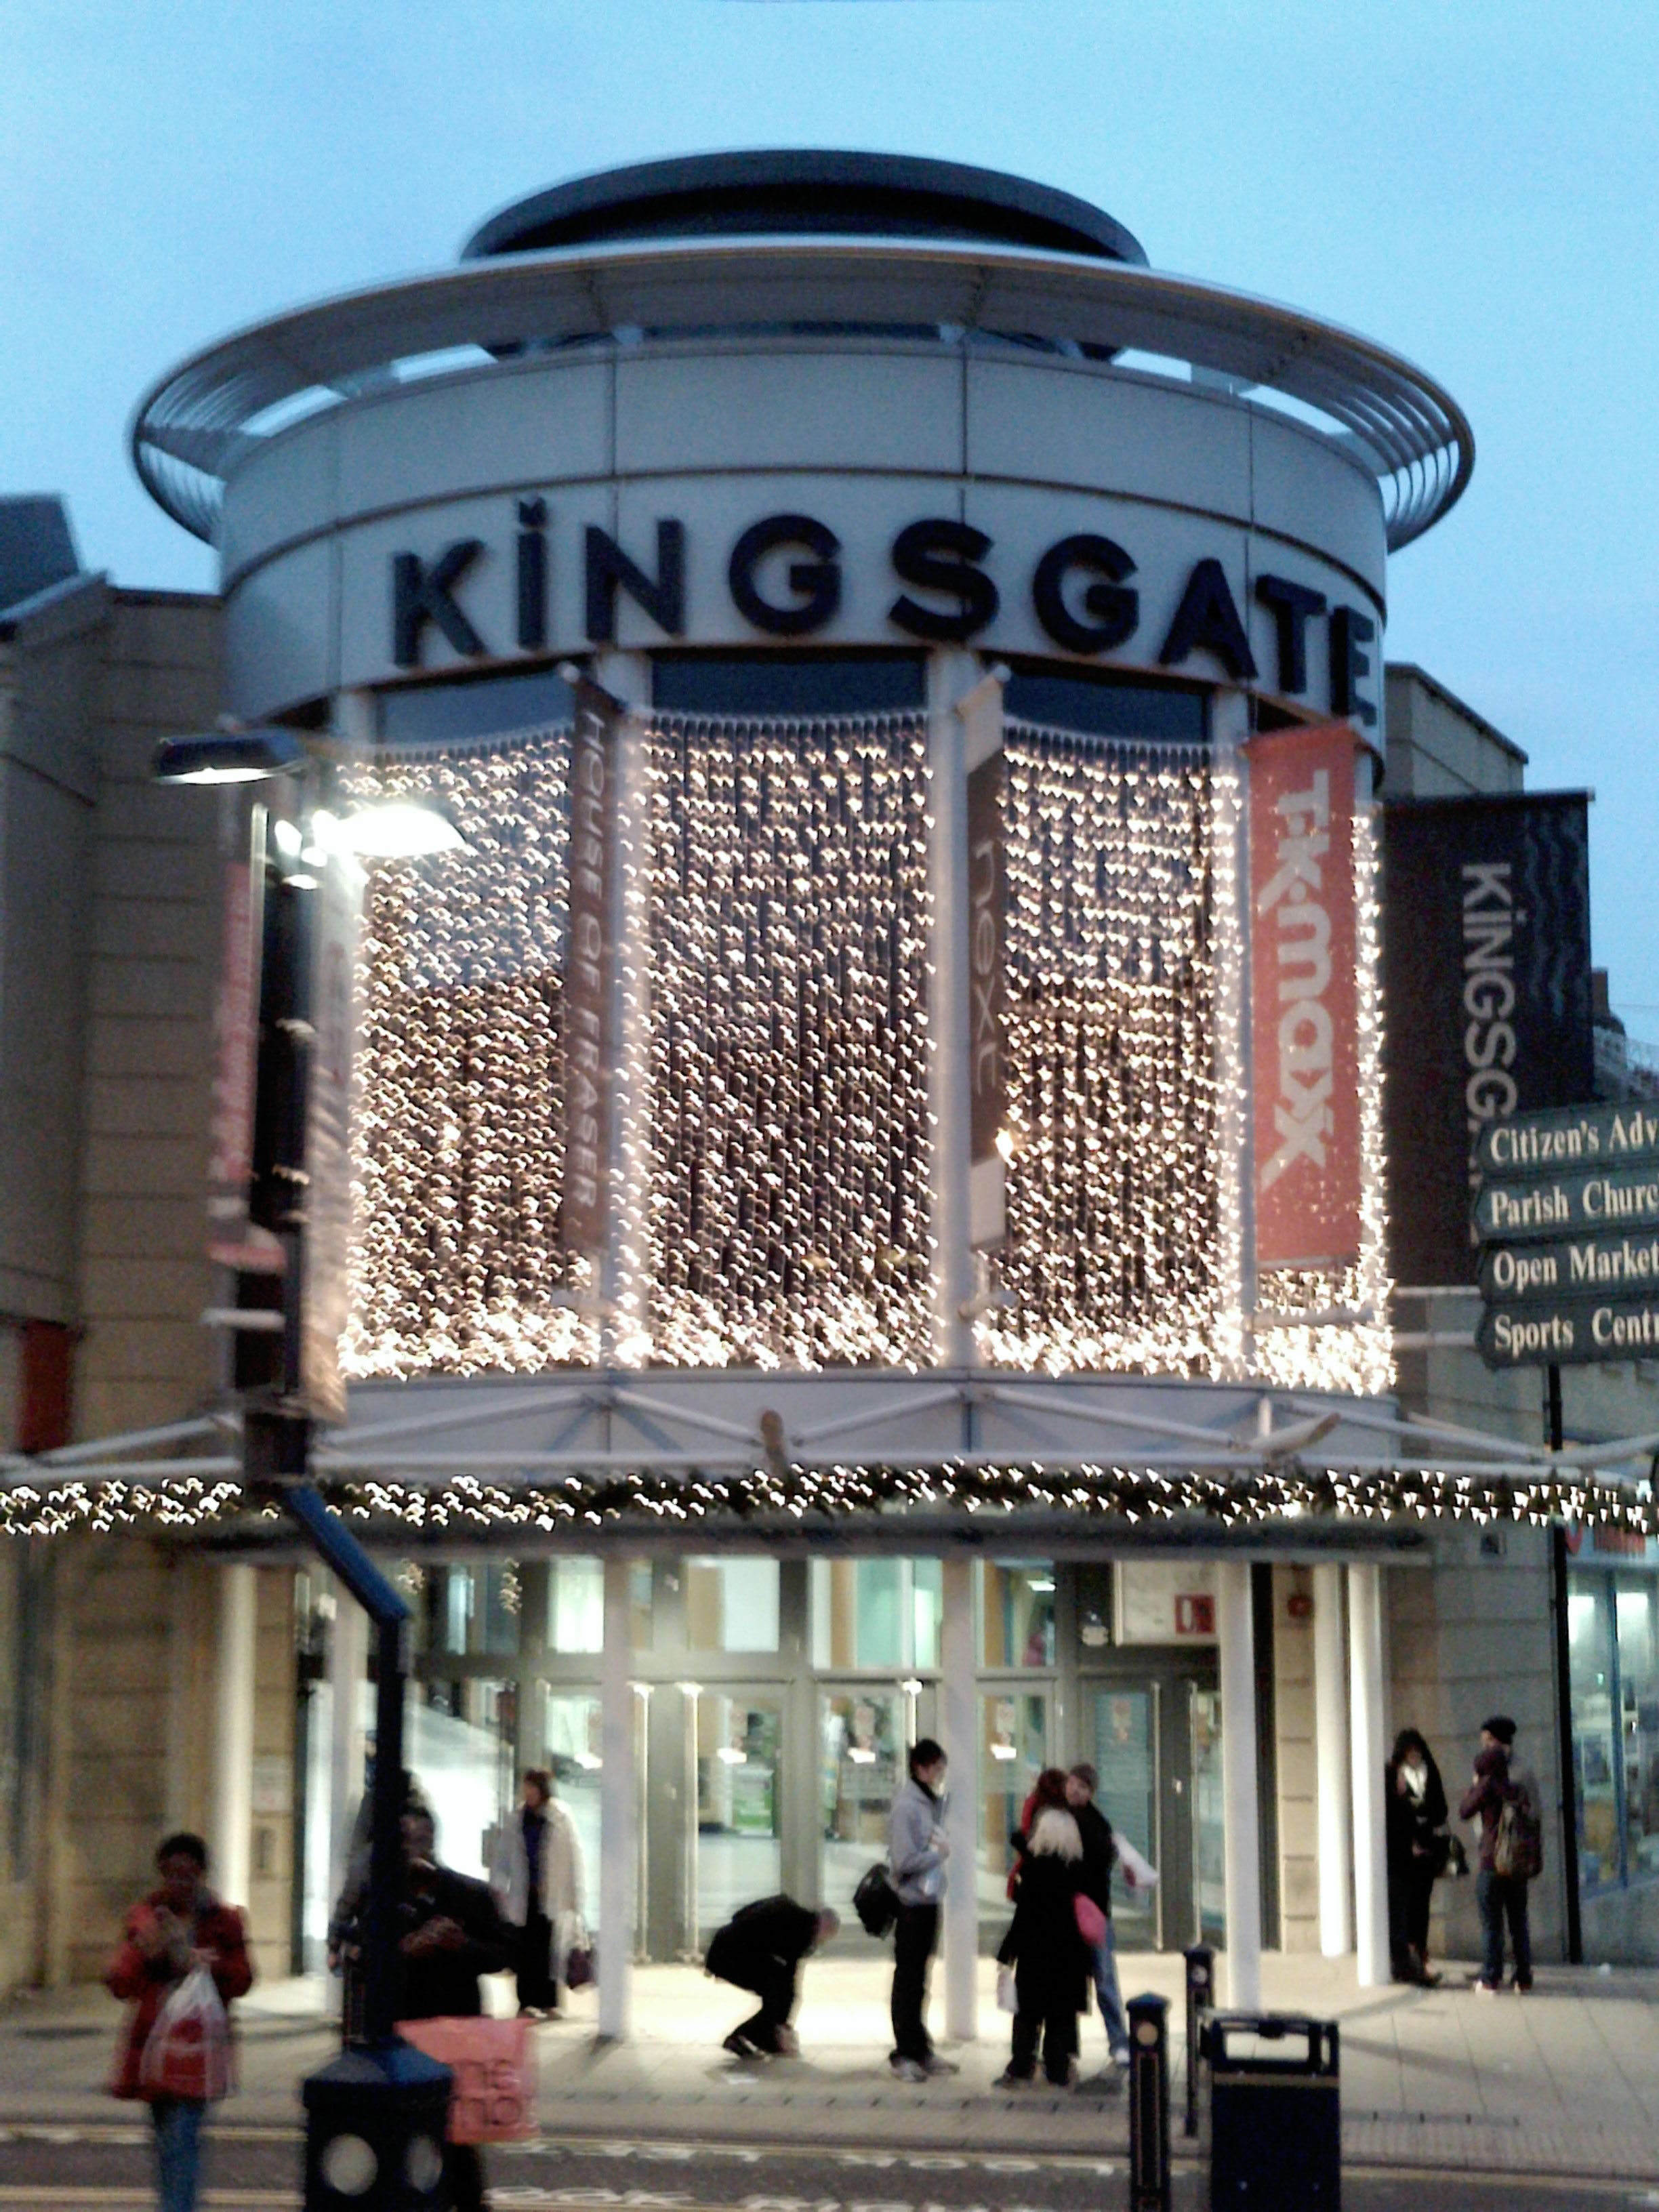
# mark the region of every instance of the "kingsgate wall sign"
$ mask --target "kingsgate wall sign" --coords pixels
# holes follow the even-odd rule
[[[702,549],[680,517],[656,518],[650,541],[623,538],[591,522],[556,549],[550,502],[540,497],[519,500],[511,540],[457,537],[429,554],[400,550],[390,555],[387,658],[395,671],[425,668],[443,648],[467,661],[572,647],[578,640],[556,637],[549,607],[558,562],[580,563],[582,636],[593,646],[617,642],[620,606],[637,608],[665,641],[690,635],[694,565],[699,559],[720,566],[729,608],[759,637],[793,641],[828,633],[842,611],[848,576],[842,539],[820,517],[794,511],[769,514],[744,526],[728,547]],[[1018,581],[1045,643],[1067,654],[1089,658],[1118,653],[1176,671],[1202,657],[1201,667],[1293,697],[1324,690],[1333,712],[1368,727],[1376,723],[1376,618],[1291,575],[1263,570],[1253,578],[1260,653],[1226,562],[1212,554],[1183,564],[1171,612],[1148,614],[1134,550],[1101,531],[1075,531],[1052,539]],[[936,515],[903,523],[888,544],[884,623],[889,634],[928,644],[969,643],[995,623],[1009,586],[993,536],[959,519]],[[475,602],[473,586],[505,560],[511,563],[511,593],[492,592],[498,628]]]
[[[1346,725],[1323,725],[1272,732],[1249,744],[1249,876],[1256,1260],[1259,1269],[1346,1262],[1358,1255],[1360,1243],[1361,1162],[1357,1057],[1356,916],[1353,840],[1356,738]]]

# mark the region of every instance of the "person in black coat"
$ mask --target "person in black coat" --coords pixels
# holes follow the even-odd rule
[[[1078,2049],[1078,2020],[1086,2003],[1091,1953],[1077,1926],[1075,1900],[1083,1880],[1083,1847],[1075,1818],[1067,1811],[1050,1808],[1038,1814],[1021,1862],[1013,1919],[998,1954],[1000,1963],[1014,1965],[1017,2008],[1012,2024],[1011,2058],[1000,2084],[1008,2087],[1032,2080],[1040,2039],[1046,2078],[1058,2087],[1072,2081]]]
[[[1429,1915],[1434,1881],[1445,1865],[1450,1842],[1447,1834],[1448,1803],[1439,1771],[1423,1735],[1412,1728],[1400,1733],[1384,1771],[1389,1915],[1392,1969],[1395,1979],[1434,1986],[1441,1979],[1428,1966]]]
[[[745,1905],[712,1938],[704,1960],[707,1972],[715,1978],[759,1996],[760,2008],[724,2039],[723,2048],[742,2059],[793,2054],[797,2047],[790,2021],[797,1998],[799,1970],[803,1959],[839,1931],[840,1919],[833,1911],[812,1911],[781,1894]]]
[[[410,1808],[402,1818],[406,1883],[398,1907],[398,2020],[478,2017],[483,2009],[478,1977],[506,1969],[514,1960],[514,1932],[502,1923],[488,1885],[461,1875],[437,1863],[434,1816],[423,1808]],[[456,2212],[480,2212],[484,2203],[484,2169],[477,2147],[445,2142],[446,2174]]]

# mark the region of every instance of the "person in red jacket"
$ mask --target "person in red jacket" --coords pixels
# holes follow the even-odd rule
[[[254,1978],[241,1912],[216,1897],[206,1885],[207,1849],[199,1836],[181,1832],[165,1838],[156,1854],[161,1884],[129,1911],[123,1940],[103,1978],[113,1996],[131,2005],[120,2040],[112,2090],[115,2096],[149,2101],[156,2145],[158,2203],[161,2212],[195,2212],[199,2179],[200,2131],[206,2103],[196,2098],[159,2094],[142,2081],[144,2049],[166,1998],[195,1966],[206,1966],[226,2007],[249,1990]]]

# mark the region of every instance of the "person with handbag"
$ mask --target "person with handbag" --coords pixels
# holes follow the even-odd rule
[[[522,1775],[521,1804],[500,1829],[490,1869],[490,1887],[502,1919],[518,1932],[516,1978],[520,2016],[537,2020],[559,2016],[559,1984],[567,1983],[567,1959],[583,1941],[583,1887],[580,1849],[573,1820],[555,1796],[550,1771],[532,1767]]]
[[[1131,2046],[1117,1972],[1115,1933],[1111,1916],[1111,1875],[1119,1855],[1111,1825],[1094,1802],[1099,1781],[1093,1765],[1082,1761],[1071,1769],[1066,1781],[1066,1801],[1078,1827],[1083,1851],[1079,1893],[1091,1902],[1100,1915],[1102,1932],[1092,1946],[1092,1978],[1114,2072],[1109,2085],[1116,2087],[1121,2070],[1128,2069]]]
[[[1010,2060],[998,2086],[1012,2088],[1033,2079],[1040,2038],[1044,2072],[1051,2085],[1066,2087],[1073,2079],[1078,2048],[1079,2015],[1086,2003],[1091,1953],[1079,1927],[1078,1904],[1084,1876],[1084,1848],[1077,1820],[1070,1811],[1050,1808],[1038,1814],[1022,1862],[1013,1918],[998,1953],[999,1965],[1014,1967],[1015,2004]]]
[[[220,1900],[207,1887],[208,1851],[200,1836],[183,1832],[166,1838],[155,1854],[160,1882],[126,1917],[123,1940],[103,1978],[112,1996],[131,2005],[119,2044],[112,2093],[149,2103],[155,2139],[159,2212],[195,2212],[199,2188],[201,2129],[208,2103],[229,2087],[231,2051],[228,2007],[252,1987],[253,1974],[241,1912]]]
[[[909,1779],[895,1797],[889,1819],[889,1872],[896,1898],[895,1962],[890,2004],[894,2043],[889,2066],[900,2079],[918,2083],[934,2074],[955,2072],[954,2065],[937,2057],[926,2024],[928,1969],[938,1939],[940,1905],[945,1893],[950,1844],[944,1828],[945,1804],[942,1791],[948,1761],[941,1744],[925,1737],[908,1753]]]
[[[396,2014],[398,2022],[441,2019],[477,2019],[483,2011],[479,1976],[503,1970],[513,1963],[514,1946],[487,1885],[460,1875],[437,1863],[434,1816],[423,1808],[410,1808],[401,1820],[406,1883],[398,1906],[398,1989]],[[476,2145],[445,2142],[446,2175],[456,2212],[481,2212],[485,2203],[483,2161]]]
[[[1451,1840],[1444,1830],[1449,1808],[1442,1779],[1425,1740],[1418,1730],[1409,1728],[1400,1732],[1385,1769],[1384,1787],[1389,1917],[1392,1970],[1395,1980],[1436,1987],[1441,1978],[1428,1964],[1429,1917],[1434,1882],[1447,1866]]]

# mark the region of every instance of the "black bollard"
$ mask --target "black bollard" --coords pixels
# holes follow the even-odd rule
[[[1199,2132],[1199,2071],[1201,2052],[1201,2014],[1214,2008],[1214,1950],[1212,1947],[1200,1943],[1186,1949],[1183,1954],[1186,1966],[1186,2082],[1184,2136],[1195,2139]]]
[[[1170,2212],[1170,2124],[1167,2039],[1168,2001],[1149,1993],[1130,2000],[1127,2006],[1131,2052],[1129,2079],[1129,2212]]]

